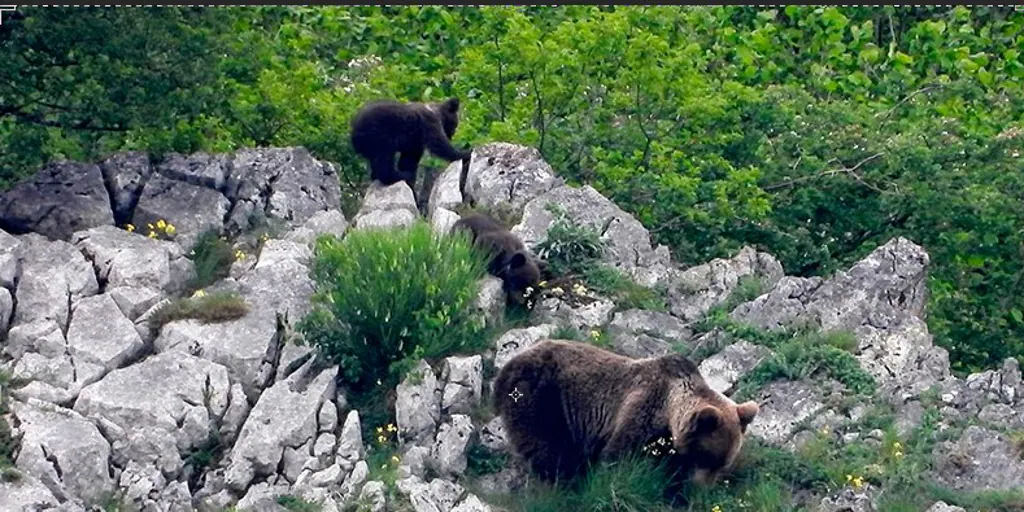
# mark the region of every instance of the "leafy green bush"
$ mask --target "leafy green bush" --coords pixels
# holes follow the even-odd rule
[[[622,309],[631,309],[635,308],[656,311],[664,311],[668,310],[665,295],[662,291],[646,287],[638,284],[618,270],[603,264],[594,264],[584,271],[584,280],[593,291],[612,299],[616,306]]]
[[[328,357],[341,366],[344,378],[355,386],[364,388],[382,378],[394,383],[414,359],[433,358],[480,347],[483,342],[481,323],[473,315],[472,305],[485,270],[484,259],[463,233],[446,236],[436,236],[429,225],[421,221],[407,228],[392,230],[376,229],[353,231],[340,241],[332,237],[322,237],[317,240],[313,273],[317,288],[313,311],[297,325],[306,341],[316,346]]]
[[[553,222],[549,227],[545,239],[536,246],[537,256],[547,261],[551,273],[556,276],[562,276],[572,274],[583,274],[602,257],[604,246],[597,231],[587,226],[582,226],[572,222],[565,211],[558,205],[552,203],[546,206],[553,217]]]

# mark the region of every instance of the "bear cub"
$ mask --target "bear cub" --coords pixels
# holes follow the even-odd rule
[[[450,140],[454,136],[459,122],[458,115],[460,104],[458,98],[451,98],[441,103],[429,103],[386,101],[371,102],[363,106],[352,119],[350,141],[356,153],[369,161],[372,179],[386,186],[403,180],[414,190],[418,165],[426,149],[436,156],[450,162],[469,159],[472,152],[458,150],[452,146]],[[397,171],[395,165],[395,153],[399,154]]]
[[[514,357],[500,369],[493,386],[493,402],[503,421],[511,447],[539,477],[549,481],[570,481],[586,472],[588,466],[600,460],[610,460],[635,451],[659,437],[671,438],[675,454],[671,459],[675,469],[699,483],[709,483],[732,467],[742,445],[747,426],[753,421],[760,407],[753,401],[739,404],[708,387],[693,362],[679,354],[643,359],[632,359],[585,343],[556,340],[542,340]]]
[[[521,240],[497,221],[486,215],[478,213],[472,213],[458,220],[453,226],[453,231],[462,230],[470,234],[471,239],[475,246],[486,252],[490,258],[488,264],[488,272],[502,280],[504,289],[509,299],[520,306],[532,299],[532,294],[528,292],[537,290],[545,263],[533,257],[527,250]]]

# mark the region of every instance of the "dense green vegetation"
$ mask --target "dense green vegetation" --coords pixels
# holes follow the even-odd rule
[[[348,119],[361,102],[377,96],[426,101],[457,94],[466,106],[458,144],[500,140],[534,145],[568,181],[590,183],[640,219],[686,265],[729,254],[744,244],[756,244],[779,257],[790,274],[824,276],[899,234],[925,245],[933,260],[928,324],[960,372],[991,366],[1007,356],[1024,357],[1024,123],[1024,13],[996,7],[536,7],[450,8],[420,7],[56,9],[26,7],[0,25],[0,186],[8,186],[54,158],[95,159],[115,150],[218,151],[253,145],[300,145],[339,165],[346,199],[360,196],[367,172],[347,144]]]

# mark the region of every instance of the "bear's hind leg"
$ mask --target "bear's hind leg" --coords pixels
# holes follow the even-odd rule
[[[419,163],[424,153],[424,149],[416,149],[411,151],[405,151],[401,152],[398,161],[398,172],[401,177],[400,179],[406,182],[415,194],[415,184]]]
[[[395,170],[394,163],[394,156],[391,152],[374,155],[370,160],[371,172],[371,180],[375,180],[379,182],[384,186],[388,186],[402,180],[401,175]]]

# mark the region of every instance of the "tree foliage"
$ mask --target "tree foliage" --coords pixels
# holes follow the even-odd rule
[[[348,120],[362,102],[377,97],[432,101],[453,94],[463,99],[464,115],[457,138],[476,144],[498,140],[534,145],[566,180],[591,184],[639,218],[686,265],[729,254],[750,243],[778,255],[789,273],[826,276],[900,234],[924,245],[933,259],[929,325],[960,371],[990,366],[1009,356],[1024,357],[1024,159],[1024,83],[1024,14],[1007,7],[693,7],[661,6],[465,7],[413,6],[405,7],[108,8],[21,8],[18,18],[0,25],[0,148],[0,185],[9,185],[53,158],[94,159],[116,150],[221,151],[243,146],[300,145],[338,164],[347,197],[359,197],[368,172],[347,145]]]

